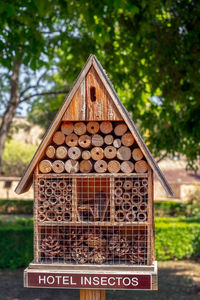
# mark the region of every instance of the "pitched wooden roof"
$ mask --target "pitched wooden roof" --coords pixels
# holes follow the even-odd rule
[[[128,112],[121,102],[119,98],[105,72],[100,63],[94,55],[90,55],[84,67],[78,77],[60,109],[56,115],[51,125],[45,135],[33,158],[27,168],[24,174],[15,190],[16,193],[19,194],[26,192],[30,187],[33,181],[33,173],[35,168],[37,164],[41,159],[46,148],[49,144],[53,135],[58,128],[60,124],[61,120],[65,120],[65,116],[67,109],[70,109],[70,103],[74,100],[74,96],[80,87],[83,81],[86,77],[90,69],[93,68],[98,75],[104,87],[110,98],[113,102],[115,107],[113,112],[119,113],[120,116],[126,123],[134,137],[138,145],[142,150],[144,155],[150,166],[157,176],[169,196],[174,195],[168,183],[148,149],[145,144]]]

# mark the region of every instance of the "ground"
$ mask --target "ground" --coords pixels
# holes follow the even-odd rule
[[[168,262],[159,262],[159,291],[146,292],[136,291],[107,291],[107,300],[149,300],[196,300],[200,299],[200,263],[189,261],[172,261]],[[65,300],[79,300],[79,291],[77,290],[40,289],[31,289],[23,288],[23,269],[13,271],[6,271],[4,270],[0,272],[0,300]]]

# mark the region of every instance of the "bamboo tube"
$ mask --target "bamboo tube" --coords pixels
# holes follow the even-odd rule
[[[71,221],[71,212],[69,211],[65,211],[63,214],[63,220],[66,221]]]
[[[84,150],[82,153],[82,159],[87,160],[91,158],[91,152],[87,150]]]
[[[56,150],[56,158],[61,159],[65,159],[67,156],[67,148],[64,146],[59,146]]]
[[[123,192],[122,198],[125,200],[130,200],[131,199],[131,195],[127,192],[125,192],[124,194]]]
[[[46,220],[46,216],[45,213],[40,213],[38,216],[38,221],[41,222],[45,221]]]
[[[127,129],[128,129],[126,124],[125,123],[121,123],[117,125],[114,129],[114,131],[115,135],[120,136],[124,135],[126,133]]]
[[[88,121],[87,127],[87,131],[92,134],[97,134],[95,133],[99,132],[99,127],[100,127],[98,122],[94,121],[90,121],[89,123]]]
[[[117,157],[120,161],[121,160],[125,161],[130,159],[131,157],[131,152],[130,148],[126,147],[127,146],[124,146],[120,147],[117,151]]]
[[[122,204],[122,210],[123,210],[125,214],[130,211],[131,211],[132,207],[132,205],[130,201],[126,200],[124,200]]]
[[[134,169],[134,164],[130,161],[123,161],[121,164],[121,171],[124,173],[132,173]]]
[[[42,160],[39,164],[39,168],[40,172],[46,174],[46,173],[50,173],[52,169],[52,165],[50,161],[48,160]]]
[[[78,136],[83,135],[86,133],[86,129],[87,129],[85,124],[82,122],[77,122],[76,124],[75,122],[74,129],[75,134],[80,135]]]
[[[58,183],[58,187],[62,190],[65,189],[67,184],[66,183],[64,180],[62,180]]]
[[[53,159],[55,156],[55,152],[56,152],[54,147],[51,145],[49,145],[46,150],[46,156],[51,159]]]
[[[120,179],[116,179],[114,182],[114,186],[117,187],[122,187],[123,185],[123,181]]]
[[[126,179],[124,183],[123,188],[128,191],[132,189],[133,185],[132,181],[128,179]]]
[[[103,137],[102,136],[98,134],[94,134],[92,137],[92,145],[96,147],[101,147],[104,143]]]
[[[58,185],[56,181],[52,181],[52,185],[51,183],[52,188],[54,188],[54,189],[58,187]]]
[[[79,137],[78,143],[80,147],[85,148],[89,148],[91,145],[91,137],[87,135],[83,135]]]
[[[119,148],[121,147],[121,139],[117,138],[118,139],[114,139],[113,144],[114,147],[118,149]]]
[[[64,172],[65,169],[64,162],[60,160],[57,160],[52,163],[52,168],[55,173],[60,173]]]
[[[115,213],[115,220],[118,222],[124,222],[125,220],[125,214],[123,210],[117,210]]]
[[[118,173],[120,170],[120,163],[116,160],[112,160],[108,162],[108,171],[111,173]]]
[[[132,211],[131,211],[127,213],[126,218],[128,222],[134,222],[136,219],[136,213],[135,213]]]
[[[114,195],[117,197],[121,197],[123,193],[123,189],[120,187],[118,187],[114,189]]]
[[[113,128],[112,123],[109,121],[103,121],[100,125],[100,131],[105,134],[108,134],[112,132]]]
[[[74,129],[73,123],[71,122],[63,122],[61,125],[61,129],[62,133],[66,135],[70,135],[73,131]]]
[[[135,187],[133,187],[132,190],[132,195],[137,195],[138,193],[138,189]]]
[[[128,133],[126,133],[122,136],[121,140],[123,145],[129,147],[133,145],[135,141],[134,137],[133,136],[129,131]]]
[[[66,135],[65,143],[68,145],[66,146],[73,147],[74,147],[78,145],[78,136],[75,134],[73,133],[67,136]]]
[[[115,201],[114,199],[115,203],[115,205],[118,206],[122,204],[123,200],[123,198],[121,197],[115,197]]]
[[[79,170],[79,162],[75,160],[71,159],[70,159],[66,161],[65,164],[65,169],[67,173],[77,173]]]
[[[136,162],[135,165],[135,171],[138,173],[144,173],[148,170],[148,166],[147,162],[143,160],[140,160]]]
[[[44,193],[41,193],[39,196],[39,200],[40,202],[44,202],[46,199],[46,197]]]
[[[149,185],[148,184],[148,180],[147,179],[143,179],[142,181],[142,185],[145,186]]]
[[[60,145],[64,144],[65,140],[65,136],[61,131],[57,131],[53,136],[53,141],[56,145]]]
[[[143,158],[143,154],[141,150],[139,149],[141,148],[135,148],[132,152],[132,158],[136,161],[138,161],[142,159]]]
[[[85,173],[90,173],[92,169],[92,162],[89,160],[82,160],[80,163],[80,172]]]
[[[107,134],[104,138],[104,143],[107,145],[112,145],[114,139],[112,135],[110,133],[108,136]]]
[[[50,196],[48,200],[53,207],[57,202],[57,198],[53,195],[51,196]]]
[[[95,171],[98,173],[105,173],[107,170],[107,163],[103,160],[99,160],[95,162],[94,167]]]
[[[92,148],[91,152],[91,156],[93,160],[100,160],[104,158],[104,152],[102,148],[98,147],[93,147],[95,148]]]
[[[45,180],[41,178],[38,180],[38,182],[39,186],[44,187],[45,185]]]
[[[138,191],[138,193],[142,196],[143,196],[147,195],[148,191],[146,186],[141,186]]]
[[[137,195],[132,195],[131,197],[131,201],[133,205],[137,205],[141,203],[142,201],[142,197],[141,196],[136,194]]]
[[[104,150],[104,154],[107,159],[112,159],[116,157],[117,151],[115,147],[111,146],[107,146]]]
[[[146,221],[147,217],[146,213],[142,212],[143,213],[138,213],[137,216],[137,220],[140,221],[144,221],[142,222]]]
[[[134,187],[135,187],[139,188],[140,186],[140,181],[139,180],[134,182]]]
[[[70,159],[77,160],[81,157],[81,152],[80,148],[76,147],[70,147],[68,150],[68,155]]]
[[[146,212],[148,207],[147,203],[144,202],[140,204],[139,207],[139,211],[142,212]]]

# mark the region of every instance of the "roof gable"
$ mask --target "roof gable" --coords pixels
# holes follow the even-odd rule
[[[138,145],[141,149],[148,163],[157,176],[169,196],[173,194],[173,193],[169,185],[154,159],[145,144],[128,112],[123,105],[120,100],[106,74],[98,60],[93,54],[89,58],[70,91],[43,139],[34,156],[15,190],[19,194],[25,192],[29,189],[32,183],[34,170],[37,164],[41,159],[47,146],[51,143],[53,135],[58,128],[61,121],[92,120],[108,120],[117,121],[124,120],[130,131],[133,135]],[[97,101],[88,101],[91,90],[88,90],[95,85],[96,91]],[[98,93],[101,93],[100,98]]]

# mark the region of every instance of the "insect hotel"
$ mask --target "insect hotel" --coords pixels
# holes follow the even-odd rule
[[[102,67],[94,55],[91,55],[56,116],[23,176],[16,189],[17,194],[26,192],[33,182],[34,190],[34,260],[25,271],[25,277],[24,281],[26,287],[45,287],[91,289],[136,289],[157,290],[157,267],[154,254],[153,183],[154,172],[169,195],[173,195],[171,189],[150,153],[136,128],[129,114],[122,104]]]

